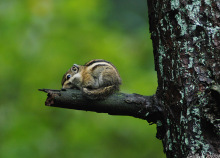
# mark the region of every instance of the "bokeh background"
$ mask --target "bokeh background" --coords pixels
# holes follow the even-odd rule
[[[111,116],[106,114],[102,114],[49,107],[43,106],[46,99],[46,94],[38,91],[39,88],[43,88],[60,89],[62,76],[73,63],[82,64],[93,59],[104,59],[112,62],[118,69],[123,81],[121,91],[127,93],[137,93],[145,95],[151,95],[155,93],[157,85],[157,78],[154,69],[154,65],[152,45],[150,38],[147,11],[147,5],[145,0],[25,0],[1,0],[0,3],[0,157],[3,158],[68,158],[72,157],[83,158],[145,158],[149,157],[160,158],[164,157],[161,141],[156,139],[156,125],[149,125],[146,121],[130,117],[120,116]]]

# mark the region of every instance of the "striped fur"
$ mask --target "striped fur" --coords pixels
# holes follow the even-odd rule
[[[89,99],[103,99],[108,96],[119,90],[119,87],[121,83],[121,79],[119,74],[115,66],[111,63],[105,60],[100,59],[96,59],[86,63],[86,64],[82,66],[80,65],[76,65],[80,68],[78,72],[73,72],[71,68],[66,73],[63,78],[62,83],[63,88],[75,88],[80,89],[85,97]],[[73,76],[67,80],[66,76],[69,74]]]

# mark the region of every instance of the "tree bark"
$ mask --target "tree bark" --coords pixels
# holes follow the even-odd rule
[[[155,68],[157,72],[158,80],[158,87],[156,95],[162,109],[164,116],[163,121],[158,123],[162,128],[164,132],[161,132],[160,139],[162,139],[164,150],[168,158],[178,157],[193,157],[197,156],[212,157],[220,157],[220,94],[219,92],[220,72],[220,1],[218,0],[156,0],[148,0],[148,9],[151,37],[153,42],[153,46],[155,61]]]

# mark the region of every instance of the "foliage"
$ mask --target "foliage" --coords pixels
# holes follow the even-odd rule
[[[127,117],[113,116],[95,113],[45,107],[44,103],[46,95],[36,90],[40,88],[46,88],[61,89],[61,77],[69,67],[74,63],[83,64],[89,60],[98,58],[111,61],[118,69],[123,80],[123,84],[120,90],[126,93],[138,93],[146,95],[154,95],[157,85],[156,73],[154,69],[153,56],[151,42],[145,15],[144,19],[132,10],[134,7],[132,1],[125,2],[129,6],[117,5],[117,1],[85,0],[25,0],[21,1],[11,0],[10,1],[2,0],[0,3],[0,50],[1,54],[0,61],[0,71],[1,75],[0,80],[1,85],[0,92],[0,125],[1,129],[0,136],[0,157],[8,158],[51,157],[57,158],[62,157],[77,157],[81,158],[94,157],[117,157],[163,157],[161,142],[155,138],[156,131],[155,126],[149,126],[146,121],[136,119]],[[147,5],[139,0],[140,6]],[[124,25],[129,21],[134,25]],[[144,11],[147,12],[146,7]]]

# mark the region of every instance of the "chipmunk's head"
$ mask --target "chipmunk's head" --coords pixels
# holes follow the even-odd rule
[[[64,74],[61,84],[62,84],[62,88],[72,88],[70,89],[78,88],[77,86],[77,82],[79,79],[81,75],[80,74],[80,73],[82,66],[75,64]]]

